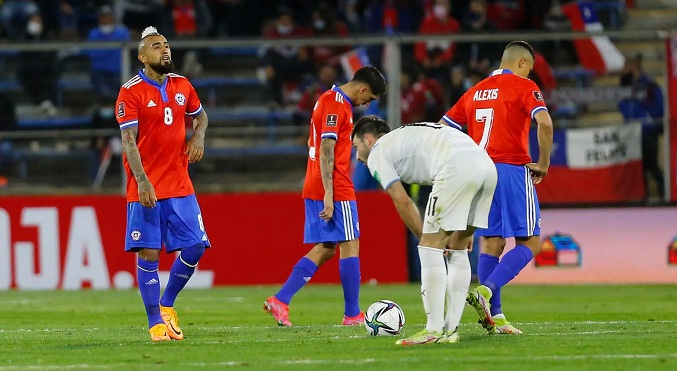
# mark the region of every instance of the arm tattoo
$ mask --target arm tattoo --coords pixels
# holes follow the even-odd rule
[[[333,175],[335,158],[334,155],[334,150],[336,143],[335,139],[322,138],[320,146],[320,163],[321,175],[324,188],[326,193],[331,192],[333,195]]]
[[[208,117],[206,113],[203,109],[198,115],[194,117],[193,125],[194,129],[196,132],[200,131],[204,135],[208,126]]]
[[[136,139],[138,131],[138,127],[134,127],[123,129],[121,132],[123,149],[130,167],[135,178],[138,181],[147,177],[141,161],[141,157],[137,146]]]

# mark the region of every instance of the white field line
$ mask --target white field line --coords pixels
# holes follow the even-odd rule
[[[549,322],[514,322],[519,326],[527,325],[540,329],[547,329],[553,326],[592,325],[596,326],[600,325],[649,324],[677,324],[677,320],[663,320],[651,321],[641,320],[631,321],[619,320],[617,321],[575,321],[569,322],[565,321],[559,322],[555,321]],[[283,328],[278,326],[272,325],[232,326],[204,326],[190,327],[191,330],[245,330],[268,329],[277,329],[280,331],[305,330],[315,330],[325,328],[341,328],[345,326],[337,324],[316,324],[318,325],[296,326],[289,328]],[[36,328],[0,329],[0,333],[41,332],[97,332],[103,329],[95,327],[93,328]],[[529,335],[575,334],[585,335],[590,334],[623,332],[619,330],[610,330],[608,331],[590,331],[558,333],[548,332],[538,333],[530,332]],[[473,323],[464,323],[460,325],[461,328],[472,327],[477,327],[480,325]],[[410,329],[423,326],[426,324],[414,324],[408,323],[406,327]]]
[[[652,359],[677,358],[677,353],[670,354],[606,354],[584,355],[563,355],[541,356],[502,356],[501,361],[529,362],[552,361],[573,361],[603,359]],[[52,370],[75,369],[99,369],[118,368],[121,364],[98,365],[80,364],[74,364],[70,365],[44,365],[0,366],[0,371],[27,370]],[[392,362],[392,359],[380,359],[368,358],[363,360],[349,359],[327,360],[302,359],[304,360],[291,360],[274,363],[286,365],[333,365],[337,364],[354,365],[361,365],[369,363],[376,363],[381,362],[385,363]],[[208,362],[188,363],[187,366],[198,367],[231,366],[240,366],[251,364],[251,362],[234,361],[221,361],[217,362]],[[453,357],[446,357],[440,360],[454,362],[462,361],[473,362],[490,362],[495,361],[495,356],[475,357],[463,357],[455,356]],[[398,363],[417,363],[426,361],[428,359],[410,357],[396,359]]]

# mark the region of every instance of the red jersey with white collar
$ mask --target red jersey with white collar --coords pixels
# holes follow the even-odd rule
[[[316,103],[311,117],[309,155],[302,197],[313,200],[324,200],[324,187],[322,181],[320,165],[320,143],[323,138],[330,138],[336,140],[334,151],[334,166],[333,177],[334,201],[350,201],[356,199],[353,185],[350,175],[350,168],[352,145],[350,137],[353,127],[352,102],[339,87],[334,87],[322,94]]]
[[[447,124],[459,128],[463,125],[468,125],[468,133],[479,146],[484,148],[495,163],[502,163],[520,165],[532,162],[528,150],[528,138],[531,122],[537,112],[543,110],[547,110],[541,91],[532,80],[518,76],[506,69],[499,69],[467,91],[451,109],[442,118]]]
[[[138,134],[136,140],[144,170],[155,190],[158,200],[189,195],[194,193],[193,186],[188,174],[188,155],[184,154],[186,147],[185,115],[194,116],[202,112],[202,106],[194,88],[185,77],[173,73],[167,74],[165,81],[160,85],[141,71],[121,87],[116,104],[116,116],[120,129],[138,126]],[[139,201],[137,183],[129,166],[126,156],[122,157],[127,176],[126,194],[128,203]]]

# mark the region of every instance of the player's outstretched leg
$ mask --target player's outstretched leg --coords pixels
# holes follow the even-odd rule
[[[137,280],[139,285],[139,289],[146,311],[148,319],[150,336],[152,341],[159,341],[172,340],[167,333],[167,329],[160,312],[159,302],[160,294],[160,285],[158,271],[159,261],[148,261],[139,257],[137,260]]]
[[[345,307],[344,308],[344,317],[342,323],[345,326],[362,326],[364,323],[364,313],[360,311],[359,304],[360,280],[360,262],[359,257],[355,257],[340,259],[339,263],[340,277],[343,290]]]
[[[495,332],[495,326],[491,314],[489,301],[492,295],[491,289],[483,285],[481,285],[471,291],[467,296],[467,300],[468,304],[475,308],[479,316],[479,323],[491,334]]]
[[[308,282],[309,282],[319,267],[309,258],[303,256],[294,267],[290,275],[285,283],[276,294],[268,298],[264,302],[264,310],[272,315],[276,322],[281,326],[291,327],[292,325],[289,319],[289,304],[294,295]]]
[[[516,276],[531,260],[533,256],[532,250],[523,244],[518,244],[511,250],[506,253],[494,270],[480,287],[485,286],[491,293],[498,291]],[[497,318],[500,324],[496,329],[496,333],[517,334],[523,333],[521,331],[510,324],[505,318],[505,316],[496,316],[502,313],[493,309],[491,314]],[[502,326],[502,331],[497,328]]]
[[[174,304],[177,297],[180,292],[185,286],[190,278],[193,274],[200,259],[203,255],[205,250],[204,244],[198,244],[191,247],[182,249],[179,255],[174,262],[171,268],[167,285],[160,301],[160,309],[163,320],[166,325],[169,336],[175,340],[183,340],[185,336],[179,325],[178,315],[174,308]]]

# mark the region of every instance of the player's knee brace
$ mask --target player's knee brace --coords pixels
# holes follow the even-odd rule
[[[187,248],[182,249],[180,253],[180,258],[183,263],[191,267],[195,267],[198,263],[203,254],[204,254],[205,248],[204,244],[197,244]]]

